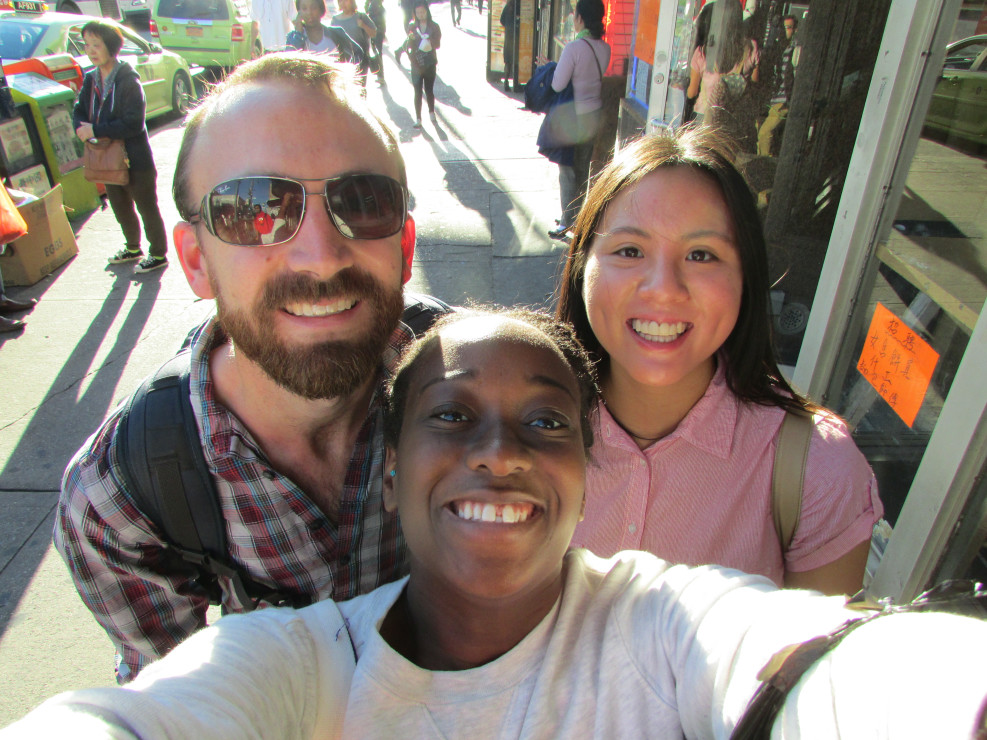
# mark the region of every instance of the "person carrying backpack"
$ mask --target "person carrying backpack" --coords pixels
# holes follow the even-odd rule
[[[410,274],[416,236],[397,139],[366,105],[344,65],[318,54],[273,54],[239,66],[197,109],[184,130],[173,192],[182,221],[174,229],[175,248],[193,292],[217,303],[216,315],[193,333],[187,349],[109,416],[66,467],[53,538],[81,596],[118,650],[117,677],[122,684],[205,624],[208,604],[220,602],[225,613],[248,611],[267,604],[300,604],[364,593],[407,573],[407,556],[397,517],[382,506],[384,385],[402,346],[448,307],[435,299],[401,294]],[[257,232],[255,205],[271,219],[273,237]],[[292,133],[254,146],[269,131]]]

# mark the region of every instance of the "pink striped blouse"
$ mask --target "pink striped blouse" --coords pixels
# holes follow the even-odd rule
[[[673,433],[642,452],[601,403],[595,425],[595,440],[587,473],[587,501],[585,519],[578,527],[572,542],[605,557],[626,549],[643,549],[669,561],[695,565],[713,563],[764,575],[781,585],[786,568],[794,572],[808,571],[833,562],[870,537],[872,526],[884,512],[873,473],[842,421],[830,414],[817,414],[807,462],[801,516],[790,550],[783,555],[773,526],[771,506],[771,478],[777,435],[785,412],[780,408],[741,403],[727,388],[722,363],[705,394]]]

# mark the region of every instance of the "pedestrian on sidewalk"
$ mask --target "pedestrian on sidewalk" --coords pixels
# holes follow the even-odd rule
[[[602,39],[604,32],[604,6],[601,0],[578,0],[573,20],[576,37],[564,47],[552,79],[552,89],[560,93],[572,82],[577,131],[572,166],[559,165],[560,196],[562,212],[558,227],[549,231],[551,238],[564,239],[574,224],[587,188],[594,138],[598,129],[603,104],[602,97],[603,75],[610,63],[611,47]]]
[[[128,63],[116,59],[124,40],[121,32],[115,27],[101,21],[90,21],[81,28],[85,51],[94,68],[86,74],[73,113],[73,124],[79,139],[83,141],[104,137],[124,141],[129,163],[129,181],[127,185],[106,184],[105,189],[113,212],[123,232],[126,245],[108,260],[110,264],[137,262],[134,272],[143,273],[167,267],[167,236],[158,205],[156,187],[157,176],[145,121],[146,102],[138,74]],[[150,253],[145,257],[141,248],[139,212]]]
[[[440,46],[441,30],[433,20],[427,2],[418,0],[414,7],[414,20],[409,24],[407,37],[396,57],[403,51],[407,52],[411,62],[416,120],[414,128],[421,128],[421,115],[423,91],[427,101],[430,118],[435,122],[435,110],[434,85],[436,77],[437,59],[436,51]]]
[[[451,19],[454,27],[459,27],[461,21],[462,9],[462,0],[449,0]]]
[[[504,42],[503,47],[504,69],[503,89],[508,92],[510,85],[510,80],[516,74],[515,66],[517,51],[518,8],[518,0],[507,0],[503,7],[500,18],[500,23],[504,30]]]
[[[369,69],[370,45],[371,41],[377,34],[377,27],[368,15],[357,10],[356,0],[339,0],[340,13],[332,16],[332,24],[343,29],[359,46],[364,59],[358,65],[359,72],[358,81],[360,85],[365,87],[367,73]]]
[[[371,39],[371,48],[373,53],[370,59],[370,71],[377,75],[378,84],[383,87],[385,83],[382,51],[386,35],[386,11],[382,0],[367,0],[365,8],[369,17],[377,28],[377,32]]]
[[[293,20],[294,30],[289,33],[286,40],[286,49],[322,53],[334,53],[340,61],[360,65],[364,59],[359,46],[342,28],[323,24],[322,19],[326,13],[326,5],[324,0],[296,0],[297,17]]]

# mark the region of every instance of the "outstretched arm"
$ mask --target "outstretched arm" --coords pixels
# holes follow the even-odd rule
[[[67,692],[50,700],[0,734],[4,740],[23,737],[120,738],[280,738],[288,740],[339,736],[352,668],[352,652],[341,661],[324,624],[334,624],[326,608],[338,611],[332,602],[321,603],[319,620],[305,619],[291,609],[271,609],[246,615],[226,616],[216,625],[189,638],[162,660],[149,667],[130,686]],[[343,625],[338,617],[332,635]]]

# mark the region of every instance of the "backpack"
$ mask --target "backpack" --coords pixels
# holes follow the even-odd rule
[[[122,484],[142,514],[162,531],[171,565],[189,572],[197,587],[214,604],[222,603],[222,589],[217,579],[221,576],[229,578],[237,599],[251,610],[263,601],[275,606],[303,607],[312,602],[307,594],[289,593],[258,583],[229,557],[225,526],[214,482],[207,466],[190,399],[190,334],[182,350],[142,383],[126,403],[118,420],[116,432],[120,455]],[[442,301],[428,296],[406,293],[402,320],[416,336],[425,332],[439,316],[454,310]]]

